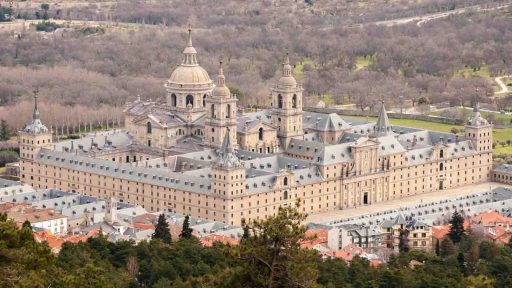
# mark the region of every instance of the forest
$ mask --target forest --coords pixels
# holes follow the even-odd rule
[[[433,253],[411,250],[401,244],[399,254],[391,256],[387,264],[373,267],[368,260],[357,256],[348,264],[340,259],[322,259],[316,250],[300,249],[300,240],[305,238],[305,227],[301,224],[305,216],[294,207],[280,208],[276,215],[266,219],[245,224],[244,234],[239,245],[229,246],[218,243],[204,248],[184,223],[179,239],[171,239],[165,218],[160,216],[152,241],[137,244],[129,241],[110,242],[102,235],[77,244],[65,243],[58,255],[53,254],[45,242],[39,243],[34,241],[30,222],[18,227],[3,214],[0,218],[0,287],[159,287],[315,287],[387,287],[391,288],[408,287],[512,287],[512,244],[499,246],[475,236],[471,231],[464,231],[463,218],[453,214],[450,232],[446,238],[437,244]]]
[[[79,27],[64,23],[62,28],[52,32],[37,32],[35,26],[14,31],[0,30],[0,116],[16,131],[27,121],[31,114],[19,113],[29,108],[34,89],[38,89],[42,103],[42,119],[50,126],[90,121],[99,117],[97,111],[113,111],[114,118],[119,118],[124,104],[140,95],[144,99],[162,100],[166,93],[163,85],[175,66],[180,63],[188,22],[193,26],[193,37],[200,64],[208,70],[213,80],[219,56],[227,60],[225,71],[228,85],[240,95],[240,105],[258,104],[267,106],[269,90],[279,76],[284,54],[289,51],[294,67],[294,74],[305,87],[306,103],[315,103],[322,98],[327,104],[356,104],[359,109],[374,109],[380,98],[396,106],[401,98],[416,103],[435,103],[443,101],[468,105],[475,101],[496,103],[500,109],[510,109],[511,97],[490,100],[495,89],[492,77],[511,74],[512,42],[511,8],[485,12],[474,11],[442,18],[419,25],[414,22],[398,25],[376,25],[377,21],[452,10],[475,5],[500,5],[503,1],[460,1],[456,0],[420,1],[341,1],[255,1],[241,5],[232,0],[220,0],[211,5],[209,1],[191,1],[158,1],[152,2],[120,1],[114,6],[102,2],[80,5],[51,4],[43,10],[39,3],[15,2],[13,14],[18,18],[34,19],[47,14],[49,19],[105,21],[107,29],[95,29],[92,24]],[[121,23],[133,23],[132,27],[116,26]],[[54,116],[66,115],[65,120]],[[385,2],[385,9],[378,9]]]

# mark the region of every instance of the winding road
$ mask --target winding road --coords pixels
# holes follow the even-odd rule
[[[494,93],[496,95],[502,94],[506,94],[511,92],[509,88],[502,80],[504,78],[512,78],[512,75],[507,75],[503,76],[495,77],[494,80],[499,86],[501,90]]]

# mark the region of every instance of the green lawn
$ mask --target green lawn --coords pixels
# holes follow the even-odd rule
[[[457,76],[462,77],[480,76],[481,77],[490,79],[490,73],[487,65],[482,65],[480,69],[481,70],[474,71],[472,68],[468,67],[462,69],[456,72],[454,76],[457,77]]]
[[[454,127],[459,129],[463,129],[463,126],[446,124],[442,123],[438,123],[425,121],[406,119],[398,119],[390,118],[390,123],[393,125],[423,129],[444,132],[449,132]],[[375,122],[377,118],[375,117],[346,116],[348,117],[342,116],[345,118],[363,119],[367,119],[371,122]]]
[[[358,56],[356,59],[356,70],[358,70],[363,69],[367,67],[373,62],[374,58],[374,56],[365,56],[367,57],[362,56]]]
[[[503,114],[490,112],[480,111],[480,114],[485,118],[489,120],[493,117],[492,122],[503,125],[508,125],[512,123],[512,115]],[[432,113],[429,115],[442,116],[442,111],[437,111]],[[462,108],[458,107],[460,108],[451,108],[453,109],[457,109],[457,113],[459,116],[462,115]],[[472,113],[470,109],[466,109],[466,115],[469,115],[468,116]]]
[[[299,80],[304,80],[305,77],[304,72],[304,65],[310,65],[312,69],[316,69],[316,65],[314,61],[310,59],[305,59],[300,62],[297,62],[294,67],[292,72],[295,77]]]
[[[502,147],[501,145],[497,145],[493,150],[494,153],[499,154],[512,154],[512,146],[508,146]]]

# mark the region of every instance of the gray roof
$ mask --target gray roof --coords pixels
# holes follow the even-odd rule
[[[493,169],[494,171],[504,173],[512,173],[512,165],[508,164],[503,164],[494,168]]]
[[[79,139],[69,140],[62,141],[54,144],[54,149],[58,151],[71,152],[78,150],[78,152],[99,152],[105,150],[110,150],[128,146],[132,144],[132,139],[130,135],[125,131],[121,130],[112,130],[108,131],[88,134],[86,136]]]
[[[304,129],[308,129],[320,131],[339,131],[349,129],[352,127],[337,114],[335,113],[326,114],[322,113],[304,112],[303,117],[303,125]]]

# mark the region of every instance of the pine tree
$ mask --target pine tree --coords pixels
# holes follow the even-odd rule
[[[436,255],[439,256],[440,256],[440,243],[439,239],[436,239],[435,252]]]
[[[456,244],[460,242],[465,231],[464,230],[464,219],[462,215],[457,211],[455,211],[452,216],[451,220],[450,221],[450,229],[448,235],[454,244]]]
[[[400,229],[399,240],[399,252],[401,253],[405,253],[409,251],[408,231],[404,229]]]
[[[169,226],[165,218],[164,214],[160,214],[158,218],[157,225],[156,225],[154,234],[152,235],[152,239],[156,239],[160,240],[165,243],[171,243],[171,235],[169,230]]]
[[[6,121],[2,119],[0,122],[0,141],[5,141],[9,140],[10,136],[9,128],[7,123]]]
[[[453,243],[450,239],[449,237],[445,237],[441,242],[440,246],[440,253],[442,257],[447,257],[455,253],[455,247]]]
[[[241,239],[244,240],[245,240],[249,239],[250,235],[250,231],[248,225],[244,225],[243,230],[243,234]]]
[[[22,228],[28,228],[32,229],[32,227],[30,221],[26,220],[25,220],[22,225]]]
[[[466,271],[465,258],[463,253],[461,252],[460,251],[457,257],[457,260],[459,264],[459,267],[462,273],[463,272],[466,276]]]
[[[185,239],[189,239],[192,237],[192,233],[193,229],[191,228],[190,227],[190,219],[188,215],[186,215],[184,220],[181,233],[180,234],[180,238]]]

